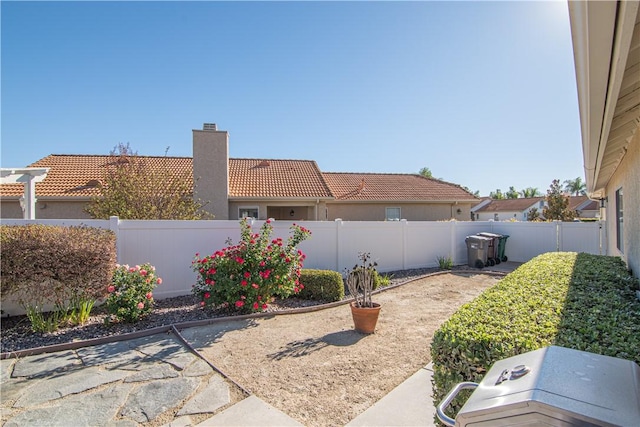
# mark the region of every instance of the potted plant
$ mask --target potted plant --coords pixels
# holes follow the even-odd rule
[[[372,301],[372,294],[374,287],[375,277],[377,272],[375,268],[377,263],[369,261],[370,257],[370,253],[363,253],[358,256],[361,261],[361,265],[355,265],[352,270],[346,272],[346,283],[349,291],[354,300],[350,305],[355,329],[362,333],[369,334],[374,332],[379,314],[381,308],[379,304]]]

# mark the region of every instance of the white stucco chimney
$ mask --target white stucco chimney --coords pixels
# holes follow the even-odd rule
[[[216,219],[229,220],[229,209],[228,205],[229,183],[228,131],[218,131],[215,123],[205,123],[202,130],[193,130],[193,173],[195,186],[194,191],[194,197],[208,203],[205,208],[209,212],[214,215]]]

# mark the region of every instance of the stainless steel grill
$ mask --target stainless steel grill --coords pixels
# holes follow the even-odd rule
[[[613,426],[640,427],[640,367],[632,361],[555,346],[551,346],[496,362],[479,384],[469,382],[461,383],[454,387],[437,408],[438,418],[448,426],[471,426],[475,427],[512,426]],[[454,420],[446,415],[444,411],[459,392],[466,388],[475,389]]]

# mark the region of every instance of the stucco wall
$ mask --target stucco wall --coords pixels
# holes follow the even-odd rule
[[[228,199],[229,188],[228,181],[228,132],[213,130],[193,130],[193,173],[195,185],[194,197],[204,202],[208,202],[204,209],[214,215],[214,219],[223,220],[230,219]]]
[[[627,148],[627,152],[613,175],[606,188],[607,205],[606,210],[607,229],[609,254],[620,256],[625,260],[635,276],[640,278],[640,124]],[[615,193],[621,187],[623,191],[623,206],[624,244],[622,253],[617,249],[616,240],[616,212]]]
[[[89,219],[92,217],[83,210],[87,206],[87,201],[53,201],[38,201],[36,204],[36,219]],[[19,219],[24,217],[18,201],[2,201],[0,208],[0,213],[2,218],[14,218]]]
[[[259,211],[257,219],[264,220],[268,218],[273,218],[279,220],[306,220],[310,221],[319,220],[326,220],[326,206],[324,202],[317,203],[317,209],[315,202],[311,204],[304,204],[300,202],[293,202],[289,203],[283,202],[229,202],[228,219],[238,219],[239,208],[253,208],[257,207]],[[291,210],[295,212],[291,216]],[[317,210],[317,219],[316,216],[316,208]]]
[[[327,203],[328,215],[328,220],[332,221],[338,218],[347,221],[384,221],[386,218],[386,207],[401,207],[401,218],[410,221],[430,221],[449,220],[453,218],[462,221],[469,221],[471,204],[418,204],[386,203],[382,204],[368,203]],[[456,211],[460,209],[460,214]]]

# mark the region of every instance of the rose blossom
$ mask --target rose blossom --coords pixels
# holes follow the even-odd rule
[[[244,304],[244,301],[240,300],[239,300],[235,302],[235,306],[239,308],[240,306],[241,308]]]
[[[139,302],[137,305],[138,310],[139,309],[143,309],[144,308],[144,304],[143,302]]]
[[[151,299],[153,295],[152,296],[152,292],[149,292],[145,295],[148,300],[150,300]]]
[[[115,287],[112,285],[110,285],[107,290],[108,290],[109,293],[113,293],[115,291]]]
[[[157,278],[157,283],[158,285],[162,284],[162,280],[161,278]]]

